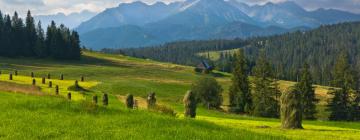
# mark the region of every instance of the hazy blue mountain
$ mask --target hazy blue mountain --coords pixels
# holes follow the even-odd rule
[[[81,43],[87,47],[99,50],[99,49],[106,48],[122,48],[131,46],[133,47],[137,47],[147,45],[151,45],[160,43],[160,41],[157,41],[156,37],[153,36],[145,31],[140,27],[135,25],[123,25],[125,26],[107,28],[103,28],[94,30],[81,35],[80,38],[83,43]]]
[[[138,2],[120,4],[118,7],[107,9],[88,21],[81,24],[77,29],[80,33],[85,33],[89,31],[101,28],[118,27],[124,25],[133,25],[142,26],[148,23],[155,22],[164,18],[174,13],[181,3],[172,3],[168,5],[161,2],[158,2],[152,5],[148,5],[140,1],[136,1]]]
[[[44,27],[48,26],[51,22],[53,20],[58,24],[63,24],[72,29],[80,25],[81,23],[90,19],[97,14],[89,11],[84,11],[79,13],[74,13],[67,15],[60,13],[53,15],[42,15],[34,16],[34,17],[36,21],[40,20],[42,23],[42,24]]]
[[[338,23],[346,21],[356,21],[360,20],[360,16],[352,13],[336,10],[331,9],[329,10],[321,9],[314,11],[307,11],[293,1],[288,1],[274,4],[270,2],[263,5],[259,5],[249,6],[243,3],[238,0],[231,0],[227,1],[232,5],[248,15],[258,22],[262,22],[263,26],[277,26],[285,28],[293,28],[301,26],[310,27],[312,28],[317,27],[323,24],[331,24]]]
[[[160,2],[150,5],[140,2],[121,4],[117,7],[108,9],[89,20],[81,24],[77,29],[81,34],[83,44],[88,47],[100,49],[100,48],[137,47],[159,44],[167,42],[183,40],[197,40],[227,38],[245,38],[257,36],[264,36],[289,32],[300,30],[306,30],[317,27],[323,24],[331,24],[340,22],[360,20],[360,16],[352,13],[335,10],[327,10],[321,9],[314,11],[309,11],[305,10],[294,2],[271,3],[267,3],[263,5],[256,5],[250,6],[246,4],[239,2],[239,0],[185,0],[187,1],[168,4],[160,3]]]

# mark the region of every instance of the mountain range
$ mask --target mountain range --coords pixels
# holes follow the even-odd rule
[[[250,6],[237,0],[187,0],[183,2],[175,2],[168,4],[160,2],[151,5],[141,2],[125,3],[121,4],[117,7],[107,9],[87,21],[80,24],[76,29],[81,35],[82,44],[87,47],[95,49],[110,48],[123,48],[147,46],[161,44],[167,42],[183,40],[193,40],[222,39],[243,38],[272,35],[299,30],[305,30],[317,27],[321,25],[360,20],[360,15],[342,11],[330,9],[320,9],[313,11],[308,11],[291,1],[279,3],[269,3],[262,5],[256,5]]]
[[[68,15],[63,14],[65,13],[60,13],[52,15],[40,15],[34,16],[34,19],[37,21],[41,21],[43,26],[47,26],[50,25],[51,21],[55,21],[58,24],[63,24],[72,29],[75,28],[81,24],[81,23],[90,19],[96,15],[96,13],[88,11],[87,12],[86,10],[79,13],[72,13]]]

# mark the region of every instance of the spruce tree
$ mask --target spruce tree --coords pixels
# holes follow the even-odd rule
[[[328,110],[332,112],[331,113],[329,119],[332,120],[339,121],[352,120],[354,119],[353,112],[353,107],[352,100],[353,102],[352,96],[353,98],[356,94],[355,90],[357,89],[357,79],[354,72],[352,70],[349,63],[349,59],[346,53],[342,52],[339,56],[334,67],[333,73],[333,77],[332,86],[336,88],[333,89],[328,93],[334,96],[333,98],[328,105]]]
[[[42,58],[47,56],[48,54],[45,53],[47,52],[46,49],[45,43],[44,30],[42,29],[41,22],[40,20],[37,25],[36,32],[37,37],[36,40],[34,48],[34,52],[38,58],[39,57]]]
[[[26,36],[25,40],[25,44],[23,52],[24,56],[34,56],[35,53],[34,52],[36,42],[36,38],[37,38],[35,26],[34,19],[32,16],[30,11],[28,11],[25,23],[25,36]]]
[[[312,120],[316,119],[315,114],[317,113],[316,109],[316,105],[319,101],[320,100],[316,99],[315,90],[313,86],[313,82],[311,74],[309,70],[309,65],[306,63],[305,63],[301,72],[301,75],[300,80],[295,86],[296,89],[302,94],[303,108],[303,118],[305,119]]]
[[[278,117],[279,115],[279,104],[277,99],[279,92],[278,87],[276,81],[274,81],[274,78],[271,66],[269,62],[267,61],[266,56],[264,51],[261,51],[253,71],[254,77],[254,84],[252,96],[253,96],[253,105],[254,109],[253,111],[253,115],[263,117]]]
[[[250,113],[252,108],[252,100],[249,81],[248,76],[248,70],[247,61],[243,52],[241,48],[235,55],[235,61],[234,65],[233,72],[232,84],[229,90],[229,96],[231,111],[238,113]]]

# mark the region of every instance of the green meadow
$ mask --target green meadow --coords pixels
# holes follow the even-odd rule
[[[191,85],[191,83],[202,75],[194,73],[192,67],[178,65],[122,56],[88,52],[84,52],[82,61],[61,61],[18,58],[14,59],[6,58],[0,58],[0,112],[0,139],[207,139],[256,139],[260,140],[267,139],[292,139],[337,140],[342,139],[355,140],[360,138],[360,122],[331,122],[326,120],[328,114],[325,110],[325,106],[330,96],[326,94],[329,87],[317,86],[316,90],[317,96],[321,101],[318,107],[319,112],[317,116],[321,119],[317,121],[304,121],[304,130],[284,130],[280,128],[280,119],[259,118],[243,115],[229,114],[223,111],[209,110],[199,106],[196,119],[187,119],[182,116],[183,109],[182,98]],[[122,100],[117,97],[131,93],[139,99],[146,97],[149,92],[155,92],[159,103],[173,109],[177,113],[177,117],[140,108],[135,110],[126,109]],[[231,74],[217,72],[214,76],[224,88],[224,108],[226,111],[227,99],[227,93],[231,80]],[[101,96],[105,93],[110,94],[109,107],[101,106]],[[87,91],[72,91],[69,87],[73,86],[76,80]],[[279,81],[282,90],[286,90],[295,82]],[[91,101],[93,95],[99,95],[99,105],[95,106]],[[9,80],[9,73],[14,71],[18,69],[18,75]],[[46,84],[41,84],[41,78],[46,76],[51,74],[51,79],[46,79]],[[36,86],[32,85],[31,71],[35,73]],[[59,85],[60,95],[55,95],[55,85]],[[71,101],[66,98],[70,91],[73,97]],[[53,81],[53,88],[48,87],[48,81]],[[80,81],[81,76],[85,76],[85,82]],[[61,74],[65,75],[63,80],[59,80]]]

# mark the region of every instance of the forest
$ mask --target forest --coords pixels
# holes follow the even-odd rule
[[[196,55],[199,53],[204,53],[212,51],[218,51],[229,50],[237,48],[243,48],[249,62],[250,70],[254,65],[260,50],[265,50],[267,59],[271,62],[274,70],[276,72],[277,78],[285,80],[298,81],[299,77],[300,69],[305,62],[310,66],[309,70],[313,77],[315,84],[330,85],[333,78],[331,70],[335,62],[335,58],[343,51],[349,56],[349,65],[355,69],[359,69],[360,56],[358,52],[360,48],[360,22],[350,22],[331,25],[325,25],[313,30],[307,31],[301,31],[266,37],[256,37],[248,39],[220,40],[198,41],[185,41],[169,43],[163,45],[141,48],[134,48],[117,50],[103,49],[103,52],[114,53],[119,53],[131,56],[162,61],[195,66],[200,63],[200,60],[208,59],[208,57],[203,57]],[[219,70],[230,72],[234,58],[233,54],[221,52],[220,59],[211,62]]]
[[[0,10],[0,56],[7,57],[28,57],[41,58],[66,59],[80,59],[81,53],[80,42],[78,33],[76,31],[72,31],[68,28],[63,25],[57,26],[55,22],[53,21],[46,31],[46,33],[43,28],[40,21],[36,24],[29,10],[26,17],[24,21],[16,11],[13,16],[7,15],[3,15]]]

